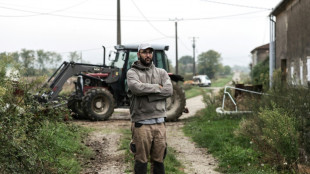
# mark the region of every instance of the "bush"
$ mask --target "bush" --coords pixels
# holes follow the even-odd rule
[[[268,89],[269,83],[269,56],[268,58],[264,60],[265,61],[259,63],[255,66],[253,68],[252,73],[251,71],[252,77],[252,81],[254,85],[263,84],[264,88],[265,86],[267,90]]]
[[[66,108],[61,108],[53,109],[38,103],[34,97],[29,93],[36,85],[36,83],[29,84],[25,84],[21,82],[17,83],[4,76],[0,76],[0,173],[79,173],[79,164],[76,157],[86,154],[86,148],[81,142],[81,130],[77,127],[63,122],[65,116],[70,114]],[[1,64],[2,67],[7,64]]]
[[[251,119],[243,120],[240,125],[240,130],[239,128],[241,134],[251,138],[253,143],[255,143],[257,148],[264,154],[264,160],[268,163],[274,165],[283,169],[288,168],[292,168],[296,167],[298,156],[298,133],[296,129],[296,122],[294,118],[288,115],[288,113],[283,109],[276,106],[274,103],[272,108],[261,108],[257,116]]]
[[[310,119],[309,115],[310,111],[310,93],[309,89],[302,86],[297,86],[289,85],[281,80],[279,71],[275,72],[273,87],[269,90],[267,95],[262,96],[260,100],[255,102],[251,102],[251,106],[254,113],[251,118],[243,121],[240,126],[241,128],[241,132],[253,140],[257,147],[264,155],[262,159],[280,169],[297,170],[297,164],[304,164],[309,165],[307,158],[310,154]]]

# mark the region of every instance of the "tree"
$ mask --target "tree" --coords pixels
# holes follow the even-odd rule
[[[223,71],[224,75],[228,75],[232,73],[231,68],[231,67],[227,65],[225,66],[224,67],[224,73]]]
[[[19,56],[20,56],[18,52],[16,52],[18,51],[14,52],[8,54],[12,57],[13,61],[15,61],[15,63],[18,63],[19,61]]]
[[[251,73],[252,75],[252,81],[254,85],[264,84],[262,85],[267,86],[268,86],[269,82],[269,56],[268,58],[254,66]]]
[[[175,72],[175,68],[174,68],[170,59],[168,59],[169,68],[169,72]]]
[[[201,53],[198,57],[198,73],[200,74],[204,74],[208,75],[210,79],[214,78],[215,75],[218,71],[220,67],[221,54],[213,50],[209,50],[209,51]]]
[[[56,69],[59,65],[62,60],[62,56],[59,54],[55,52],[49,52],[50,58],[50,63],[52,68]]]
[[[41,72],[41,74],[46,71],[46,69],[45,65],[50,61],[50,56],[49,52],[45,52],[42,50],[37,50],[37,62],[39,65],[39,69]]]
[[[35,75],[34,67],[32,66],[34,66],[35,56],[35,52],[32,50],[30,50],[22,49],[20,54],[22,61],[22,63],[25,69],[25,75]]]
[[[81,62],[82,61],[82,57],[76,52],[78,51],[73,51],[75,52],[70,52],[69,59],[70,61],[77,62]]]
[[[179,59],[178,64],[179,62],[179,72],[181,75],[185,75],[187,73],[192,73],[193,71],[193,58],[190,56],[183,56]]]

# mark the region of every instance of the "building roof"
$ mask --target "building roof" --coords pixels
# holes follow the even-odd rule
[[[282,0],[272,11],[270,14],[271,15],[276,16],[284,10],[285,10],[285,9],[290,2],[295,1],[293,0]]]
[[[258,47],[257,47],[250,52],[252,53],[257,50],[269,50],[269,43],[266,44]]]

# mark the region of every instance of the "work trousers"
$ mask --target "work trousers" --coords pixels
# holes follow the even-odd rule
[[[166,136],[166,130],[165,123],[153,124],[148,125],[147,123],[143,125],[138,123],[133,123],[131,128],[132,132],[132,141],[130,145],[131,150],[134,154],[135,160],[135,174],[141,174],[146,173],[147,163],[150,158],[151,164],[151,173],[158,174],[164,174],[164,166],[163,162],[167,151]]]

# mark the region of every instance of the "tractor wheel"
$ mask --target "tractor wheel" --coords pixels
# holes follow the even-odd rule
[[[107,89],[103,88],[95,88],[88,90],[83,98],[82,103],[83,109],[86,114],[88,118],[94,121],[99,121],[106,120],[111,116],[114,111],[114,100],[113,96]]]
[[[76,119],[85,119],[86,117],[86,115],[83,110],[81,103],[81,101],[77,100],[75,96],[75,94],[72,94],[68,100],[67,107],[68,105],[68,107],[73,113],[72,117]]]
[[[166,111],[167,116],[166,121],[177,121],[177,120],[182,114],[184,110],[186,104],[185,93],[184,91],[176,82],[172,81],[173,87],[173,95],[167,99],[167,113]]]

